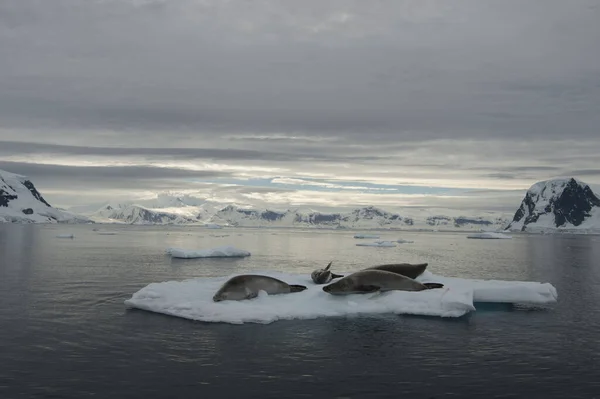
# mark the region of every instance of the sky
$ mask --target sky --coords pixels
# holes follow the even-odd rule
[[[259,206],[335,209],[373,205],[392,210],[404,207],[441,207],[514,212],[530,185],[554,177],[574,176],[596,188],[600,183],[600,1],[552,0],[359,1],[305,0],[300,2],[201,0],[3,0],[0,9],[0,169],[28,176],[52,205],[63,207],[101,203],[111,200],[150,198],[158,193],[189,194],[215,202]]]

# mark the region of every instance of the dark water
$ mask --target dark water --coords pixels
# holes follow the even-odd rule
[[[356,247],[351,232],[316,232],[257,229],[221,229],[102,226],[119,234],[99,235],[89,226],[42,226],[0,225],[0,398],[292,398],[456,398],[461,397],[600,398],[600,236],[515,236],[513,240],[467,240],[463,234],[439,233],[383,233],[382,238],[415,240],[414,244],[401,244],[396,248]],[[359,266],[392,261],[429,262],[431,271],[451,276],[547,281],[558,287],[559,303],[543,310],[527,307],[479,306],[477,313],[458,319],[390,315],[286,321],[265,325],[234,325],[195,322],[127,308],[122,302],[150,282],[227,274],[262,269],[309,272],[333,259],[339,265]],[[253,256],[242,259],[171,260],[163,254],[167,246],[202,248],[227,244],[250,250]],[[74,232],[75,239],[60,239],[55,235]]]

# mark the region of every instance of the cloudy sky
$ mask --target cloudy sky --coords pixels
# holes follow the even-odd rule
[[[337,1],[121,0],[2,0],[0,10],[0,169],[29,176],[51,204],[62,206],[101,203],[107,199],[144,198],[166,191],[191,194],[216,201],[246,204],[335,208],[369,204],[391,209],[406,206],[514,210],[531,183],[559,176],[574,176],[596,187],[600,180],[600,2],[572,0]]]

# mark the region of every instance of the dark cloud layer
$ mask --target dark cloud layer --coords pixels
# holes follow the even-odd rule
[[[141,166],[72,166],[45,164],[0,161],[0,169],[24,175],[35,181],[40,182],[46,186],[50,183],[66,183],[72,187],[86,182],[93,186],[118,185],[122,187],[134,186],[139,187],[140,183],[145,187],[152,187],[152,181],[179,179],[197,180],[229,177],[230,173],[213,171],[195,171],[172,168]]]
[[[566,135],[592,138],[600,121],[600,53],[598,49],[600,10],[596,1],[483,2],[473,1],[416,3],[389,1],[374,6],[363,2],[303,2],[302,6],[285,3],[257,2],[250,6],[241,2],[88,1],[63,0],[51,2],[25,0],[0,4],[0,47],[4,56],[0,62],[0,115],[7,125],[38,126],[45,123],[56,126],[157,130],[162,132],[183,127],[206,133],[228,130],[251,132],[300,130],[309,134],[322,133],[351,135],[378,134],[382,140],[413,140],[444,137],[562,137]]]
[[[384,158],[376,156],[362,156],[351,154],[342,155],[333,153],[330,149],[325,148],[294,146],[291,152],[275,152],[275,151],[209,147],[205,148],[184,148],[178,147],[174,148],[130,147],[102,147],[76,146],[8,141],[0,141],[0,156],[17,155],[27,155],[46,154],[76,156],[95,156],[123,158],[138,156],[142,156],[150,159],[155,158],[166,159],[203,159],[236,160],[240,161],[253,160],[287,162],[292,160],[297,161],[304,161],[317,160],[331,162],[346,160],[350,156],[357,161],[370,161]],[[353,152],[359,153],[360,149]]]

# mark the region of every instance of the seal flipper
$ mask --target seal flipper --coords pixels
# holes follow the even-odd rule
[[[302,285],[289,285],[291,293],[304,291],[305,289],[306,291],[307,287]]]
[[[331,272],[332,279],[340,278],[344,277],[344,275],[340,275],[332,273]]]
[[[423,285],[427,287],[429,289],[434,289],[443,288],[444,286],[443,284],[439,283],[423,283]]]
[[[380,288],[379,286],[371,285],[360,285],[355,287],[355,291],[363,293],[368,293],[375,292],[380,290]]]
[[[324,271],[328,271],[330,268],[332,264],[332,261],[331,261],[324,270]]]
[[[258,297],[258,293],[254,292],[248,292],[247,290],[246,294],[245,299],[253,299],[257,297]]]

